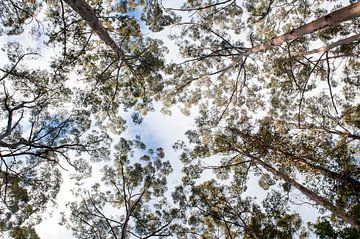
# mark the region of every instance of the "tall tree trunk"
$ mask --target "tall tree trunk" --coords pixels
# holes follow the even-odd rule
[[[311,22],[300,27],[296,28],[291,31],[279,36],[273,38],[267,41],[248,49],[244,53],[239,54],[238,59],[241,62],[243,58],[252,54],[277,46],[289,41],[295,40],[303,36],[317,31],[324,28],[331,27],[342,22],[353,19],[360,16],[360,2],[356,2],[346,7],[342,8]]]
[[[291,153],[283,149],[269,144],[265,142],[259,137],[238,131],[238,134],[242,136],[246,141],[259,148],[262,150],[270,150],[279,155],[280,154],[284,156],[289,160],[290,164],[294,165],[295,167],[299,166],[303,166],[312,173],[319,174],[326,176],[335,180],[341,183],[345,184],[355,192],[360,191],[360,182],[352,178],[338,173],[330,170],[321,166],[319,166],[310,162],[305,158]]]
[[[114,51],[122,61],[126,61],[124,52],[122,50],[116,43],[112,37],[109,34],[97,17],[95,12],[92,7],[83,0],[64,0],[72,9],[78,13],[81,17],[91,28],[99,37],[102,41]]]
[[[343,45],[349,44],[356,41],[360,41],[360,34],[356,34],[347,38],[339,40],[323,47],[311,50],[304,53],[301,53],[294,56],[303,56],[317,53],[321,53],[326,52],[336,47]]]
[[[360,182],[352,178],[338,173],[330,170],[326,168],[313,164],[307,161],[305,158],[295,155],[283,150],[274,148],[273,150],[279,152],[289,159],[290,162],[292,163],[296,166],[297,164],[301,164],[306,167],[309,171],[323,175],[345,184],[355,192],[356,192],[360,191]]]
[[[322,206],[332,212],[334,215],[348,223],[353,227],[355,228],[359,228],[360,227],[353,218],[348,215],[345,211],[333,205],[330,201],[325,198],[320,196],[314,192],[305,187],[293,179],[272,167],[272,166],[266,163],[259,158],[247,153],[237,150],[237,152],[246,156],[252,159],[256,163],[260,165],[267,171],[280,178],[291,185],[292,186],[297,189],[307,197],[319,205]]]

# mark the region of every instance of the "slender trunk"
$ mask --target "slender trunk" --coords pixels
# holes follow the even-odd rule
[[[339,208],[333,205],[330,201],[325,198],[320,196],[314,192],[305,187],[293,179],[279,171],[274,168],[257,157],[253,156],[249,154],[244,154],[247,156],[253,159],[256,163],[260,165],[266,170],[271,173],[275,176],[279,177],[289,184],[297,189],[307,197],[319,205],[322,206],[332,212],[334,215],[348,223],[353,227],[358,229],[360,225],[357,224],[353,218],[349,216],[346,212]]]
[[[353,139],[354,140],[360,140],[360,135],[354,134],[347,132],[334,129],[329,129],[323,126],[317,126],[310,124],[300,124],[300,125],[299,129],[306,130],[306,129],[313,130],[324,131],[333,134],[337,135],[342,136]],[[359,39],[360,41],[360,34],[358,35],[357,36],[359,37],[358,41]],[[298,126],[298,123],[294,124],[291,124]]]
[[[304,53],[298,54],[299,56],[303,56],[317,53],[321,53],[326,52],[336,47],[343,45],[349,44],[353,42],[358,41],[360,40],[360,34],[358,34],[347,38],[339,40],[330,44],[326,46],[308,51]]]
[[[320,18],[304,25],[284,34],[273,38],[267,41],[248,49],[243,53],[239,54],[238,59],[241,60],[245,57],[255,53],[269,49],[275,46],[278,46],[286,42],[290,41],[295,40],[303,36],[317,31],[324,28],[331,27],[342,22],[350,20],[360,16],[360,2],[356,2],[348,6],[335,11]]]
[[[289,161],[289,162],[295,166],[299,166],[300,165],[305,167],[311,172],[320,174],[326,176],[346,185],[354,191],[360,191],[360,182],[350,177],[346,176],[309,162],[303,157],[295,155],[283,149],[268,144],[258,137],[252,135],[246,134],[239,132],[245,139],[263,150],[271,150],[275,153],[284,155]]]
[[[109,46],[119,57],[122,61],[125,61],[125,55],[121,48],[118,46],[114,40],[109,34],[97,17],[95,12],[92,7],[83,0],[64,0],[72,9],[78,13],[81,17],[91,28],[107,46]]]
[[[126,218],[122,226],[121,234],[120,239],[126,239],[127,237],[128,224],[130,219],[130,215],[126,215]]]
[[[330,170],[326,168],[313,164],[309,162],[305,159],[302,157],[297,156],[287,152],[279,149],[278,151],[289,159],[289,161],[295,164],[295,165],[300,163],[301,164],[305,166],[310,171],[314,173],[318,173],[322,175],[327,176],[341,183],[345,184],[355,192],[360,191],[360,182],[350,177],[345,176],[338,173]],[[278,149],[274,148],[275,152]]]

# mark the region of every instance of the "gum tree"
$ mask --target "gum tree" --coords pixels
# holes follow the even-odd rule
[[[151,149],[146,150],[146,146],[141,142],[139,138],[133,141],[125,140],[122,137],[116,147],[116,152],[113,166],[105,166],[102,170],[103,174],[102,183],[97,183],[93,185],[91,190],[79,189],[75,194],[79,201],[70,202],[71,214],[69,218],[64,217],[67,226],[71,228],[76,237],[100,238],[104,237],[125,239],[126,238],[150,238],[167,237],[172,235],[172,225],[177,215],[177,209],[171,209],[167,202],[166,194],[167,188],[167,177],[172,171],[169,161],[165,161],[163,149],[159,148],[155,151]]]
[[[47,206],[47,202],[54,200],[62,183],[59,167],[71,166],[78,170],[86,168],[86,162],[82,159],[78,160],[79,154],[88,153],[95,160],[103,160],[107,158],[108,151],[101,145],[109,142],[105,132],[109,124],[118,132],[122,132],[124,123],[117,113],[119,103],[125,108],[129,108],[137,104],[137,99],[142,99],[138,110],[147,110],[150,102],[150,95],[161,90],[161,77],[157,71],[162,67],[162,50],[158,41],[143,38],[139,30],[139,26],[135,17],[130,17],[120,9],[105,12],[103,16],[99,15],[104,8],[100,5],[90,8],[96,19],[106,19],[108,25],[112,20],[118,25],[115,30],[107,27],[106,32],[118,31],[114,38],[122,42],[126,56],[122,60],[126,61],[126,71],[122,68],[124,63],[120,63],[117,52],[105,51],[106,43],[99,39],[92,40],[93,35],[91,28],[84,24],[79,16],[62,1],[46,3],[38,0],[35,5],[32,1],[2,1],[1,32],[8,35],[6,39],[15,39],[5,43],[10,64],[2,66],[1,80],[2,131],[0,136],[1,156],[1,209],[3,213],[1,219],[1,227],[4,232],[9,231],[14,238],[24,234],[33,235],[32,226],[41,220],[37,215]],[[41,69],[29,67],[27,63],[34,61],[39,54],[34,50],[23,50],[17,40],[30,32],[43,48],[60,46],[63,50],[61,57],[54,57],[50,66]],[[76,72],[87,80],[87,76],[93,76],[83,91],[72,86],[67,74]],[[112,118],[107,126],[101,125],[100,121],[92,121],[96,119]],[[94,124],[102,129],[88,131]],[[115,64],[115,68],[108,69]],[[72,101],[76,106],[68,103]],[[146,80],[151,85],[147,86]],[[41,44],[44,40],[46,45]]]
[[[190,164],[187,168],[188,177],[199,174],[207,160],[212,161],[213,156],[222,156],[223,160],[213,166],[221,172],[241,167],[247,172],[258,172],[261,176],[260,184],[265,184],[275,180],[282,181],[286,187],[296,188],[317,204],[330,210],[334,215],[350,224],[355,228],[359,226],[357,221],[352,217],[352,211],[359,201],[358,189],[359,185],[358,170],[356,159],[359,132],[354,119],[351,123],[349,115],[355,115],[357,111],[358,65],[358,19],[360,7],[359,3],[354,3],[344,6],[337,2],[331,6],[324,1],[297,1],[274,1],[243,2],[239,1],[187,1],[181,9],[171,9],[191,13],[188,21],[180,23],[182,30],[181,35],[175,36],[185,61],[171,66],[168,72],[172,74],[176,81],[169,80],[164,97],[165,104],[180,104],[186,113],[194,104],[198,106],[200,113],[197,117],[197,129],[188,132],[190,142],[196,144],[184,161]],[[305,185],[298,183],[304,179]]]
[[[0,222],[2,232],[10,231],[11,236],[18,237],[24,233],[33,234],[32,226],[41,221],[40,213],[44,210],[49,203],[54,203],[62,181],[60,168],[69,166],[79,169],[80,162],[71,157],[70,152],[80,154],[85,153],[96,159],[101,151],[106,156],[106,151],[102,146],[101,140],[105,143],[106,137],[94,131],[91,136],[83,134],[89,129],[91,123],[87,116],[87,112],[70,108],[66,111],[63,110],[63,103],[71,98],[71,91],[65,88],[62,83],[55,80],[50,73],[45,70],[29,67],[24,64],[25,60],[38,58],[36,53],[22,49],[20,45],[15,42],[9,42],[7,46],[6,53],[10,63],[0,68],[1,74],[0,105],[2,109],[1,116],[0,151],[0,195],[1,199],[0,206],[2,212]]]

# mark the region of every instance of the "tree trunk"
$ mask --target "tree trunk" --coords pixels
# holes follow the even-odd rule
[[[309,162],[306,158],[299,156],[293,154],[281,148],[270,145],[266,143],[260,138],[256,136],[244,133],[239,131],[239,135],[240,135],[249,142],[253,145],[264,150],[272,150],[276,154],[280,154],[286,157],[292,165],[296,166],[300,165],[306,167],[306,169],[313,173],[317,173],[323,175],[345,184],[355,192],[360,191],[360,182],[352,178],[338,173],[317,165]]]
[[[238,55],[238,60],[241,62],[243,58],[252,54],[277,46],[289,41],[295,40],[303,36],[317,31],[324,28],[331,27],[342,22],[353,19],[360,16],[360,1],[350,5],[346,7],[342,8],[311,22],[300,27],[296,28],[291,31],[279,36],[275,37],[268,41],[262,43],[246,50],[246,51]]]
[[[346,212],[339,208],[333,205],[330,201],[325,198],[320,196],[314,192],[305,187],[293,179],[279,171],[274,168],[257,157],[253,156],[249,154],[245,154],[242,152],[238,152],[254,160],[254,162],[260,165],[267,171],[271,173],[275,176],[279,177],[286,182],[297,189],[307,197],[319,205],[322,206],[332,212],[334,215],[348,223],[353,227],[355,228],[359,228],[360,226],[356,223],[354,219],[348,215],[347,214]]]
[[[90,5],[85,2],[84,0],[64,0],[72,9],[78,13],[81,17],[91,28],[99,37],[102,41],[114,51],[122,61],[125,61],[125,55],[121,48],[120,48],[109,34],[97,17],[95,12]]]
[[[356,192],[360,191],[360,182],[354,179],[330,170],[326,168],[313,164],[309,162],[305,159],[302,157],[297,156],[287,152],[280,149],[279,152],[288,158],[290,162],[295,164],[295,165],[299,163],[304,165],[308,170],[314,173],[318,173],[333,179],[339,182],[339,183],[343,183],[345,184],[355,192]],[[278,149],[274,148],[275,152]]]
[[[343,45],[349,44],[353,42],[358,41],[360,40],[360,34],[358,34],[347,38],[339,40],[328,45],[323,47],[311,50],[301,54],[298,54],[298,56],[303,56],[317,53],[321,53],[326,52],[332,49],[333,48]]]

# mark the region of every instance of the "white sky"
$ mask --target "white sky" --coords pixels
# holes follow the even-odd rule
[[[130,139],[134,138],[136,135],[140,135],[142,139],[149,148],[163,147],[166,157],[171,163],[174,171],[168,180],[169,184],[176,185],[180,183],[181,165],[181,163],[178,159],[178,155],[173,151],[172,146],[177,140],[185,140],[184,132],[192,127],[192,123],[193,121],[191,117],[187,117],[181,113],[175,107],[172,111],[172,116],[164,115],[160,112],[161,105],[157,105],[155,111],[150,113],[144,117],[143,123],[140,125],[131,124],[131,120],[128,120],[127,130],[124,134],[123,137]],[[56,238],[69,239],[73,238],[71,231],[67,230],[65,227],[58,225],[60,218],[59,212],[66,210],[65,204],[70,201],[73,197],[70,191],[73,187],[74,183],[64,172],[64,182],[60,191],[57,197],[58,206],[55,210],[51,208],[47,211],[53,211],[52,215],[46,216],[46,211],[42,222],[36,226],[36,231],[41,238]],[[173,30],[166,28],[164,31],[154,34],[157,38],[164,40],[164,44],[169,50],[168,61],[180,59],[177,53],[176,45],[168,39],[167,35]],[[102,176],[100,172],[96,173],[102,166],[93,169],[93,173],[98,175],[93,175],[93,179],[90,181],[96,181],[96,178],[100,179]],[[181,1],[167,1],[172,3],[171,7],[181,7]],[[150,32],[145,34],[146,36],[150,36]]]
[[[139,134],[149,148],[163,147],[165,151],[166,159],[170,160],[174,170],[173,174],[168,181],[170,184],[175,185],[180,183],[181,163],[178,159],[177,154],[173,151],[172,146],[177,140],[185,140],[184,132],[193,127],[193,116],[189,117],[185,116],[176,109],[173,109],[173,116],[163,115],[160,111],[161,106],[157,105],[155,112],[150,112],[144,119],[142,125],[133,125],[129,127],[124,137],[131,138],[126,136],[134,136]],[[69,202],[73,197],[70,191],[74,184],[70,178],[68,173],[63,172],[64,182],[57,197],[58,207],[57,209],[50,208],[44,215],[42,223],[36,226],[37,232],[41,238],[48,239],[54,238],[69,239],[74,238],[69,230],[58,224],[60,217],[59,212],[65,210],[65,203]],[[162,33],[151,34],[162,39],[170,51],[166,59],[177,61],[180,59],[176,49],[176,45],[166,37],[173,29],[166,28]],[[293,206],[303,217],[304,221],[315,219],[317,215],[312,207],[305,205]],[[259,189],[256,183],[249,185],[247,193],[252,196],[257,196],[262,197],[263,193],[259,193]],[[48,56],[52,55],[52,50],[41,53],[44,55],[36,62],[32,62],[39,66],[44,65]],[[164,6],[169,6],[176,8],[180,7],[183,1],[174,1],[168,0],[163,2]],[[30,38],[22,38],[20,42],[35,47],[39,47],[38,43]],[[101,175],[98,170],[100,167],[92,171],[95,175],[93,181],[100,179]],[[10,39],[3,35],[0,40],[3,43]],[[53,211],[52,215],[47,215],[49,211]]]

